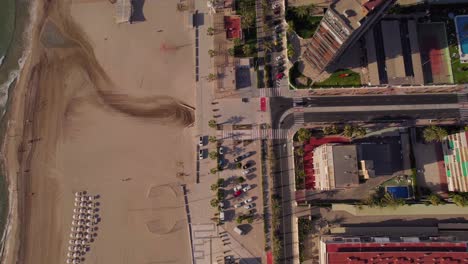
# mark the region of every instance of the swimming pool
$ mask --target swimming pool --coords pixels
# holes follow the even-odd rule
[[[387,186],[386,189],[386,191],[392,195],[395,199],[399,199],[401,198],[405,199],[410,198],[410,192],[408,187],[406,186]]]
[[[459,16],[455,17],[455,21],[457,33],[457,36],[459,44],[461,56],[462,57],[468,56],[468,15],[462,15],[464,16]]]

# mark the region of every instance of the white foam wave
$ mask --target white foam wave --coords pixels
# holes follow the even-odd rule
[[[0,59],[0,67],[3,63],[3,59],[4,61],[5,56],[1,56]]]

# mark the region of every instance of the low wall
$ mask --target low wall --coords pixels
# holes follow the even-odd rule
[[[468,207],[461,207],[454,204],[449,204],[436,206],[420,204],[400,206],[395,208],[387,207],[376,207],[362,206],[358,207],[353,205],[343,204],[332,204],[332,211],[345,211],[353,215],[358,216],[384,216],[388,215],[395,216],[401,215],[402,216],[410,216],[433,215],[468,215]]]

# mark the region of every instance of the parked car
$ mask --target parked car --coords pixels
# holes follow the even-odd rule
[[[242,190],[239,190],[234,192],[234,197],[237,197],[241,195],[242,194]]]
[[[235,158],[234,161],[234,162],[238,162],[242,160],[247,157],[246,154],[242,154],[244,155],[241,155]]]
[[[250,197],[249,199],[249,197],[243,201],[245,204],[248,204],[252,202],[254,200]]]
[[[223,155],[224,153],[223,152],[223,148],[221,145],[218,149],[218,151],[219,155]]]
[[[246,163],[247,164],[243,165],[242,169],[243,167],[244,170],[249,168],[252,167],[253,164],[251,163]]]
[[[204,138],[205,137],[201,136],[199,138],[199,145],[201,148],[204,144]]]
[[[238,208],[242,206],[243,204],[243,202],[241,202],[239,203],[234,205],[234,208]]]
[[[199,158],[201,161],[204,157],[204,152],[201,148],[199,151]]]
[[[221,211],[219,215],[220,220],[223,221],[225,220],[225,215],[223,211]]]
[[[233,192],[235,192],[242,189],[242,185],[240,184],[236,186],[235,186],[233,190],[235,191]]]
[[[223,202],[219,202],[219,208],[223,210],[225,209],[225,206]]]
[[[284,78],[284,73],[281,72],[277,74],[276,77],[277,80],[280,80]]]
[[[254,205],[252,204],[248,204],[243,207],[246,209],[250,209],[254,207]]]
[[[251,189],[251,186],[250,185],[246,185],[242,190],[244,192],[246,192]]]
[[[245,175],[246,175],[254,171],[254,168],[250,168],[243,171],[244,176]]]
[[[279,61],[284,59],[283,55],[278,56],[276,57],[276,61]]]

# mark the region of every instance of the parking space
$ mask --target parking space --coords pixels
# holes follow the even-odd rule
[[[224,149],[223,162],[225,166],[223,170],[219,172],[219,177],[225,179],[224,190],[225,188],[224,215],[225,220],[223,227],[235,242],[238,245],[248,251],[251,255],[264,257],[263,210],[263,200],[261,182],[260,145],[259,141],[239,142],[237,141],[227,140],[221,143]],[[242,231],[242,235],[233,230],[237,227]],[[231,241],[228,243],[235,243]]]

